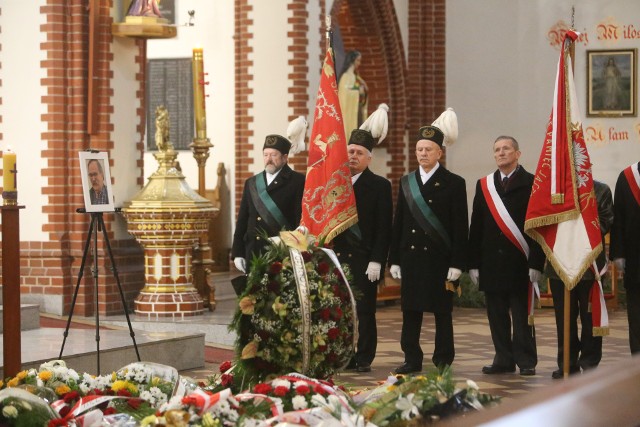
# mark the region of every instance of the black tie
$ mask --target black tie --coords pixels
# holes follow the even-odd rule
[[[509,179],[509,178],[505,176],[504,178],[503,176],[502,182],[502,186],[505,191],[507,188],[508,183]]]

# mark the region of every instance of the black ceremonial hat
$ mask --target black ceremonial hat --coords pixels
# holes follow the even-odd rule
[[[443,132],[437,127],[433,126],[424,126],[419,129],[417,141],[424,140],[428,140],[436,143],[442,148],[445,136]]]
[[[370,131],[359,129],[354,129],[351,134],[348,145],[355,144],[360,145],[364,147],[371,152],[376,144],[376,142]]]
[[[263,150],[267,148],[271,148],[275,149],[279,151],[284,155],[288,155],[291,147],[291,142],[286,138],[279,135],[273,134],[271,135],[267,135],[264,143]]]

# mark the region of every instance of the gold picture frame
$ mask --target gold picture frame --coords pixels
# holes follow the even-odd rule
[[[587,50],[587,117],[637,117],[637,49],[612,49],[608,50]]]

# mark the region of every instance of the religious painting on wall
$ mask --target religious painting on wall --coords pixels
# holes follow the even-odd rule
[[[587,115],[591,117],[620,117],[637,115],[637,49],[621,49],[619,50],[587,50]]]
[[[113,194],[112,190],[108,156],[106,152],[101,152],[81,151],[79,154],[81,175],[85,208],[87,212],[111,212],[115,211]]]

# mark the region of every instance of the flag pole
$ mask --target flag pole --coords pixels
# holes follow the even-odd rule
[[[331,37],[332,39],[331,19],[331,16],[332,15],[328,14],[325,16],[326,32],[326,50],[332,48],[332,42]]]
[[[564,336],[563,334],[563,378],[566,379],[569,377],[570,369],[570,353],[571,349],[570,338],[570,326],[571,318],[570,320],[571,298],[571,292],[565,284],[564,289],[563,325]],[[574,63],[575,55],[575,43],[571,42],[569,49],[569,55],[571,59],[571,64],[572,68],[570,72],[573,73],[575,67]],[[572,6],[571,19],[571,29],[574,30],[574,26],[575,6]]]

